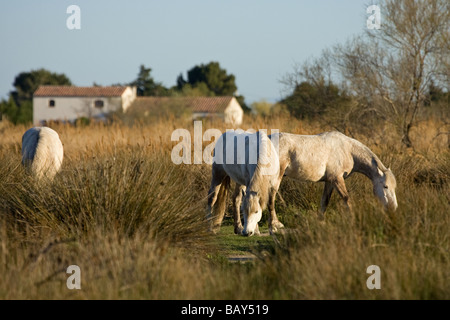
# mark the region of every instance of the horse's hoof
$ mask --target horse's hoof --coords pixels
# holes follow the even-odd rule
[[[209,232],[213,235],[217,235],[219,231],[218,229],[209,229]]]
[[[242,235],[243,229],[244,229],[242,225],[240,226],[238,226],[234,228],[234,233],[238,235]]]
[[[274,232],[278,232],[280,230],[278,229],[283,229],[285,228],[283,224],[280,222],[278,221],[274,223],[273,226],[273,230]]]
[[[269,234],[272,235],[273,235],[278,232],[278,229],[276,227],[272,226],[270,227],[269,228]]]
[[[283,224],[281,222],[277,221],[273,223],[271,224],[273,225],[269,226],[269,231],[270,235],[274,235],[273,234],[278,232],[282,230],[279,229],[283,229],[285,228]]]
[[[208,228],[209,232],[215,235],[219,233],[220,229],[220,225],[214,225],[216,226],[212,226]]]

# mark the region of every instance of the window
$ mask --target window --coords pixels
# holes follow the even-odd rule
[[[101,100],[95,100],[94,105],[96,108],[102,108],[104,106],[104,102]]]
[[[49,100],[48,106],[51,107],[55,107],[55,100]]]

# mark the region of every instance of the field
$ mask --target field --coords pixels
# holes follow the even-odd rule
[[[403,148],[399,137],[391,127],[382,123],[371,131],[358,128],[351,128],[354,137],[369,146],[396,175],[398,210],[394,213],[386,213],[373,195],[371,182],[361,174],[352,176],[347,183],[354,210],[350,215],[337,195],[333,194],[324,222],[316,218],[323,184],[301,183],[287,178],[283,180],[276,206],[279,218],[286,227],[286,231],[273,237],[268,235],[266,212],[260,225],[264,235],[247,238],[234,235],[231,217],[227,216],[218,235],[208,233],[204,218],[211,172],[208,164],[175,165],[171,160],[171,150],[178,143],[171,141],[171,133],[177,128],[186,128],[193,134],[193,122],[176,119],[166,119],[147,124],[131,126],[121,125],[53,126],[63,142],[65,154],[62,169],[51,185],[38,183],[26,174],[21,165],[21,137],[28,127],[0,124],[0,299],[450,299],[450,150],[446,135],[438,135],[439,119],[431,119],[420,124],[412,134],[415,150]],[[269,119],[246,117],[243,129],[274,129],[301,134],[314,134],[333,129],[313,122],[274,117]],[[65,271],[69,265],[78,265],[81,271],[81,290],[69,290],[65,284],[69,276]],[[366,285],[369,265],[378,265],[381,271],[381,289],[369,290]],[[222,122],[203,122],[203,132],[209,128],[228,129]]]

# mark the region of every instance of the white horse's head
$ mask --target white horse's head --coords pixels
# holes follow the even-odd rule
[[[256,192],[250,191],[245,196],[243,205],[244,227],[242,234],[245,236],[252,236],[255,232],[258,223],[262,217],[262,208],[260,202],[260,198]]]
[[[374,193],[381,202],[386,210],[388,210],[392,212],[396,210],[398,206],[395,192],[396,186],[396,180],[394,175],[390,169],[383,172],[382,170],[378,169],[379,176],[373,180],[373,189]]]

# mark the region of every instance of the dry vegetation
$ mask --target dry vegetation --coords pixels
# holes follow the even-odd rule
[[[397,176],[399,209],[393,214],[385,213],[373,195],[370,181],[361,175],[348,179],[348,188],[354,203],[354,215],[348,214],[334,194],[324,222],[316,220],[316,210],[320,200],[322,184],[297,183],[285,178],[280,192],[284,201],[277,200],[277,211],[288,232],[271,239],[263,251],[252,247],[258,258],[253,262],[245,264],[228,263],[217,237],[208,233],[204,220],[207,192],[210,180],[210,167],[206,165],[173,165],[169,154],[176,143],[170,140],[171,131],[178,128],[194,129],[191,122],[167,118],[151,124],[130,126],[115,124],[109,126],[93,125],[84,127],[54,126],[64,144],[65,154],[62,171],[52,184],[38,184],[26,175],[20,163],[21,137],[28,127],[3,124],[0,130],[0,299],[450,299],[450,159],[448,136],[439,134],[440,120],[432,119],[422,123],[411,135],[415,146],[414,150],[404,148],[394,130],[384,123],[370,129],[351,127],[354,137],[367,144]],[[292,133],[313,134],[332,129],[315,123],[284,118],[246,118],[244,129],[274,128]],[[81,290],[69,290],[66,286],[66,267],[73,264],[81,267]],[[373,263],[381,268],[381,290],[368,290],[366,268]],[[203,129],[212,128],[227,129],[221,122],[203,123]],[[241,244],[251,239],[235,236],[239,238]]]

